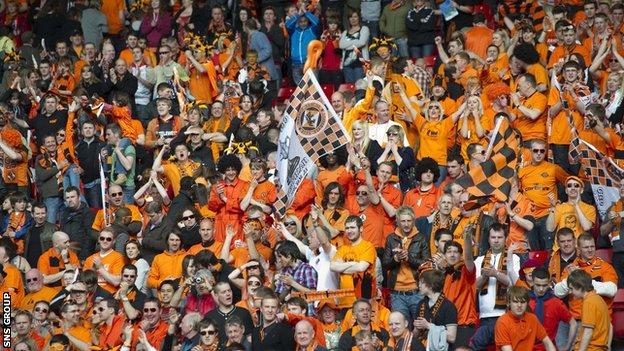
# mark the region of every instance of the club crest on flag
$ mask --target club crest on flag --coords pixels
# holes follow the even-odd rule
[[[277,176],[279,180],[279,189],[278,200],[274,206],[277,212],[283,216],[294,199],[298,187],[320,157],[344,145],[349,141],[348,134],[312,72],[306,71],[291,99],[283,115],[278,144],[278,159]]]

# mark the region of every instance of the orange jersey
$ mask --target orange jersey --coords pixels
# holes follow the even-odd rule
[[[517,117],[513,123],[513,127],[519,130],[523,140],[526,141],[536,139],[547,140],[547,110],[548,98],[543,94],[537,91],[529,97],[521,99],[521,106],[534,110],[539,110],[540,114],[538,118],[534,120],[527,117],[521,112],[519,108],[515,108],[513,112],[515,113]]]
[[[340,247],[334,257],[334,260],[339,259],[345,262],[360,262],[364,261],[370,264],[364,272],[349,274],[340,274],[340,289],[356,289],[356,296],[348,297],[344,297],[340,299],[339,308],[348,308],[352,307],[354,301],[358,298],[362,297],[361,292],[361,288],[369,288],[375,285],[375,263],[377,257],[375,247],[372,243],[362,239],[358,244],[354,245],[350,244]],[[376,288],[375,290],[373,287],[372,292],[374,297]],[[366,276],[366,283],[362,282]],[[368,285],[368,287],[362,285]]]
[[[219,92],[217,84],[217,73],[214,64],[209,60],[200,64],[206,72],[201,73],[194,65],[191,65],[189,72],[189,88],[190,92],[196,100],[201,102],[210,103],[215,99]]]
[[[99,258],[101,262],[102,267],[111,274],[114,275],[119,276],[125,263],[125,260],[123,255],[115,251],[111,251],[103,256],[99,252],[92,255],[87,258],[84,263],[84,269],[89,269],[93,268],[97,272],[94,266],[94,262],[95,258]],[[105,278],[98,273],[98,285],[107,291],[113,294],[117,291],[117,287],[104,279]]]
[[[427,191],[422,191],[420,187],[413,188],[406,194],[403,201],[403,205],[411,207],[414,210],[416,217],[420,217],[429,216],[436,208],[438,199],[441,194],[440,189],[432,185],[431,189]]]
[[[103,209],[100,209],[96,214],[94,221],[92,225],[92,229],[98,232],[102,230],[106,226],[105,219],[105,215]],[[131,221],[136,221],[143,222],[143,218],[140,211],[137,206],[128,204],[122,206],[128,208],[131,212]],[[109,206],[106,209],[107,222],[109,226],[114,220],[115,213],[117,210],[117,208],[113,208]]]
[[[183,274],[182,269],[182,261],[187,255],[186,251],[181,250],[174,253],[170,253],[169,250],[155,256],[151,266],[147,281],[147,286],[151,288],[158,289],[161,282],[167,279],[176,279],[181,278]]]
[[[581,326],[576,338],[575,350],[578,350],[585,329],[590,328],[592,329],[592,337],[586,350],[591,351],[599,351],[604,350],[609,341],[610,319],[607,305],[602,297],[598,295],[593,291],[589,291],[582,301],[581,320]]]
[[[240,203],[247,191],[248,183],[237,178],[233,183],[228,183],[222,182],[224,189],[224,195],[228,202],[224,202],[217,194],[216,189],[216,185],[212,187],[209,199],[209,210],[216,212],[215,221],[215,240],[223,242],[225,238],[226,228],[228,225],[232,225],[234,229],[238,234],[234,240],[242,240],[242,219],[244,212],[240,207]]]
[[[574,205],[567,203],[562,203],[555,206],[554,219],[556,227],[555,232],[562,228],[569,228],[574,232],[575,238],[581,235],[584,231],[579,220],[578,219]],[[596,222],[596,209],[592,206],[581,201],[579,203],[581,210],[585,216],[592,224]]]
[[[496,350],[502,350],[502,347],[506,345],[511,346],[512,350],[533,350],[533,346],[548,336],[545,329],[535,315],[529,312],[525,312],[523,316],[519,318],[513,315],[510,310],[496,320],[495,331],[495,336]]]
[[[440,121],[427,121],[421,114],[417,114],[414,124],[419,132],[419,138],[420,146],[418,150],[417,159],[419,160],[425,157],[433,158],[438,164],[443,166],[446,165],[448,150],[450,148],[449,139],[455,126],[451,117],[447,117]]]
[[[618,277],[612,265],[598,257],[594,257],[590,261],[586,261],[579,257],[577,257],[575,261],[567,267],[578,267],[591,275],[592,279],[601,282],[612,282],[617,285]],[[569,296],[569,308],[571,313],[574,318],[578,319],[582,317],[581,313],[582,311],[583,300],[577,299],[571,294]],[[611,311],[611,306],[613,299],[609,297],[601,296],[604,301],[607,305],[610,313]],[[567,279],[571,270],[569,269],[565,269],[562,275],[562,279]]]
[[[462,265],[460,269],[451,273],[446,273],[444,288],[443,292],[446,298],[450,300],[456,307],[457,311],[457,321],[458,325],[477,325],[478,317],[476,309],[476,289],[475,285],[476,281],[476,269],[471,272],[466,269],[465,265]]]
[[[550,207],[550,201],[547,195],[553,194],[557,200],[557,192],[556,183],[564,184],[568,175],[567,172],[557,165],[544,161],[537,165],[528,165],[521,167],[518,173],[519,184],[519,188],[524,195],[536,205],[535,217],[539,218],[547,215]]]

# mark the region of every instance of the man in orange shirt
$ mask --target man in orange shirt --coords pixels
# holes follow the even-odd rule
[[[347,218],[345,225],[345,235],[349,242],[339,248],[332,261],[330,267],[332,271],[340,274],[340,289],[355,289],[355,297],[348,297],[342,298],[339,307],[342,308],[350,308],[357,298],[371,298],[375,296],[376,292],[376,284],[375,267],[377,255],[373,244],[367,241],[362,238],[363,221],[360,217],[352,215]]]
[[[98,317],[101,322],[98,326],[99,336],[97,347],[98,346],[105,349],[110,349],[119,346],[123,343],[123,333],[125,320],[125,316],[122,314],[117,314],[119,305],[117,301],[113,299],[104,299],[99,302],[95,308],[98,312]]]
[[[126,204],[124,201],[124,196],[122,187],[116,184],[111,184],[108,188],[108,193],[106,214],[102,208],[97,212],[91,227],[94,231],[99,233],[105,227],[113,223],[115,214],[118,209],[122,207],[128,208],[131,212],[131,223],[127,226],[131,233],[138,233],[141,229],[143,221],[143,218],[138,208],[132,204]]]
[[[202,242],[191,247],[187,252],[190,255],[194,255],[203,250],[208,250],[212,252],[217,258],[220,258],[221,250],[223,246],[223,243],[215,240],[214,235],[214,220],[209,218],[203,218],[200,223],[199,232]]]
[[[101,231],[98,239],[100,251],[88,257],[84,263],[84,269],[92,269],[98,273],[98,285],[113,295],[116,292],[120,282],[121,276],[121,271],[124,265],[125,260],[123,255],[113,250],[114,246],[115,230],[111,227],[107,227]]]
[[[383,232],[384,224],[383,210],[380,205],[380,197],[375,189],[372,185],[372,179],[368,172],[367,179],[370,178],[370,186],[365,184],[359,185],[356,189],[356,203],[349,207],[350,213],[363,219],[363,231],[362,235],[365,240],[371,242],[380,251],[384,246],[386,234]]]
[[[526,73],[521,75],[517,80],[517,92],[511,95],[511,100],[514,107],[514,111],[512,115],[513,124],[520,132],[524,145],[530,145],[531,141],[537,139],[542,140],[546,140],[547,135],[546,116],[546,112],[548,99],[545,95],[537,91],[537,82],[532,74]]]
[[[591,229],[596,221],[596,211],[595,207],[581,201],[581,194],[583,190],[583,183],[581,179],[575,176],[569,176],[566,180],[566,192],[569,201],[551,206],[549,215],[546,221],[546,228],[550,233],[562,228],[566,227],[572,229],[576,237]]]
[[[415,176],[420,181],[418,186],[407,193],[403,201],[403,205],[411,207],[414,211],[417,217],[425,217],[431,215],[437,205],[438,198],[441,193],[434,183],[437,181],[440,175],[440,171],[437,162],[431,158],[425,157],[418,163]]]
[[[57,290],[44,285],[44,278],[42,273],[34,267],[27,272],[25,277],[28,294],[26,294],[22,300],[21,309],[28,311],[32,311],[33,308],[38,301],[43,301],[50,302],[58,292]]]
[[[565,269],[562,277],[562,281],[556,284],[554,288],[555,295],[561,299],[573,293],[567,278],[576,270],[581,270],[590,274],[592,288],[596,293],[602,297],[610,308],[613,298],[617,291],[617,275],[612,265],[605,261],[595,255],[595,243],[592,235],[584,233],[577,240],[577,246],[579,251],[579,255],[575,261]],[[569,308],[574,318],[578,319],[582,317],[582,301],[573,294],[569,298]]]
[[[242,220],[244,212],[240,206],[241,201],[247,191],[248,183],[238,178],[243,165],[236,155],[224,155],[219,160],[218,170],[224,174],[223,181],[219,181],[212,187],[208,204],[210,210],[216,212],[215,221],[215,240],[220,241],[224,240],[227,226],[232,226],[234,231],[238,234],[234,242],[238,241],[242,241]]]
[[[525,287],[513,286],[508,289],[507,297],[508,311],[496,321],[495,329],[496,351],[528,350],[532,350],[537,341],[541,341],[548,351],[555,351],[556,349],[553,343],[548,336],[545,329],[534,314],[527,311],[529,300],[529,291]]]
[[[126,2],[123,0],[107,0],[102,2],[101,12],[105,14],[107,19],[108,27],[108,34],[111,35],[116,36],[124,26],[125,18],[126,6]]]
[[[467,234],[464,239],[465,251],[461,244],[455,241],[448,242],[444,245],[443,250],[445,261],[445,265],[440,265],[436,267],[445,273],[444,296],[450,300],[456,307],[457,311],[457,331],[455,341],[453,345],[457,347],[463,346],[468,347],[470,338],[474,335],[475,327],[478,322],[478,317],[476,309],[476,273],[472,251],[473,244],[471,235]],[[464,260],[462,261],[462,252]]]
[[[277,199],[277,190],[274,184],[268,180],[267,175],[268,170],[267,163],[264,159],[257,158],[251,161],[250,166],[252,177],[247,192],[241,201],[240,206],[243,211],[247,210],[249,205],[254,205],[262,208],[263,212],[269,214],[272,212],[272,205]]]
[[[75,252],[69,248],[70,240],[68,235],[64,232],[56,231],[52,237],[53,247],[42,254],[38,261],[37,268],[44,276],[44,283],[48,286],[60,289],[61,285],[61,279],[66,270],[72,270],[80,268],[80,263]]]
[[[547,151],[547,143],[543,140],[535,140],[530,144],[531,150],[531,159],[530,164],[520,168],[518,173],[519,189],[534,205],[533,215],[536,219],[534,228],[528,234],[531,249],[536,250],[550,249],[552,246],[552,233],[549,233],[546,228],[546,222],[549,208],[556,202],[557,196],[557,183],[564,184],[567,177],[566,171],[562,168],[545,160]]]
[[[580,54],[584,59],[586,64],[591,62],[591,55],[590,50],[577,42],[577,34],[574,26],[566,20],[563,20],[556,23],[555,26],[556,30],[562,32],[563,42],[555,48],[550,57],[547,69],[552,70],[556,64],[561,64],[570,55],[576,53]]]
[[[486,53],[488,46],[492,43],[492,39],[494,31],[487,27],[485,18],[482,13],[476,13],[473,15],[472,22],[473,26],[468,29],[464,34],[465,40],[465,48],[485,60],[487,56]]]
[[[175,162],[169,162],[165,164],[162,164],[162,159],[165,153],[170,150],[170,146],[165,144],[155,159],[152,168],[158,172],[163,173],[170,183],[174,192],[174,196],[178,196],[180,189],[180,182],[183,177],[191,177],[195,179],[200,176],[202,169],[201,164],[190,159],[189,160],[190,152],[188,145],[181,143],[174,145],[173,149],[175,157]]]
[[[183,273],[182,261],[187,254],[181,247],[181,233],[176,227],[168,233],[166,238],[167,246],[167,250],[160,254],[156,255],[151,265],[151,267],[147,281],[147,286],[153,289],[157,289],[164,280],[174,279],[178,279],[182,277]]]
[[[250,217],[243,226],[245,241],[238,241],[234,243],[234,250],[229,250],[232,244],[232,240],[236,234],[232,226],[226,227],[226,235],[221,252],[220,256],[226,263],[231,264],[238,268],[250,260],[264,260],[268,262],[272,253],[272,249],[268,247],[262,242],[263,228],[264,226],[262,221],[256,218],[252,219]]]
[[[568,265],[572,264],[576,260],[577,254],[574,232],[569,228],[564,227],[558,230],[556,234],[556,238],[558,246],[558,249],[553,252],[549,259],[548,268],[552,279],[555,283],[559,283],[561,281],[563,273]]]
[[[568,278],[568,283],[573,295],[577,299],[582,299],[581,321],[581,328],[578,333],[575,345],[575,350],[579,351],[598,350],[610,349],[611,342],[613,334],[613,327],[611,324],[609,310],[607,305],[603,299],[594,290],[595,283],[590,274],[582,270],[574,270]]]
[[[61,310],[62,322],[61,320],[62,333],[67,336],[70,342],[76,350],[88,350],[91,345],[91,333],[81,322],[81,313],[79,307],[76,303],[70,301],[62,305]]]
[[[149,298],[144,302],[143,313],[143,318],[139,323],[135,325],[132,335],[131,350],[136,350],[137,345],[139,342],[139,334],[143,331],[149,344],[158,349],[160,349],[163,341],[167,333],[168,325],[165,321],[161,319],[162,311],[160,307],[160,302],[155,298]]]
[[[0,293],[4,294],[7,293],[10,295],[10,306],[13,308],[18,308],[20,305],[24,294],[23,290],[16,289],[16,285],[12,284],[7,278],[8,274],[6,270],[5,271],[6,264],[0,264]]]

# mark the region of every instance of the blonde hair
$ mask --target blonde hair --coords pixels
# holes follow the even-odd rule
[[[400,125],[393,125],[388,128],[387,132],[394,131],[398,133],[398,141],[397,146],[402,147],[404,147],[403,142],[405,138],[405,133],[403,129]]]
[[[498,29],[494,31],[493,35],[500,35],[502,39],[503,45],[503,49],[499,48],[500,53],[506,52],[510,44],[510,39],[509,35],[507,31],[503,29]]]
[[[355,141],[355,139],[353,135],[353,128],[357,127],[363,130],[363,136],[360,142],[359,140],[358,143],[361,143],[361,148],[362,152],[366,152],[365,151],[368,147],[370,141],[369,134],[369,127],[368,123],[364,120],[357,120],[355,121],[354,121],[351,127],[351,136],[353,141]]]
[[[484,112],[483,104],[481,98],[478,96],[470,96],[466,101],[467,104],[471,99],[475,99],[477,102],[477,107],[478,111],[480,114],[482,116]]]
[[[285,217],[283,222],[285,223],[287,220],[291,220],[295,222],[297,230],[297,232],[294,236],[299,238],[300,239],[302,238],[303,234],[302,228],[302,224],[298,217],[293,214],[290,214]]]
[[[433,100],[426,104],[424,111],[424,115],[427,120],[429,120],[430,119],[429,114],[429,106],[434,105],[439,107],[440,111],[440,120],[442,120],[444,116],[444,109],[441,103]]]

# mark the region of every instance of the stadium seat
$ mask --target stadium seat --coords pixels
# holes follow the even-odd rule
[[[549,256],[549,255],[548,251],[530,251],[529,254],[528,259],[531,260],[536,260],[542,263],[542,264],[545,263]]]
[[[334,88],[335,89],[333,84],[322,84],[321,87],[323,91],[327,98],[331,100],[331,97],[334,92]]]
[[[613,253],[612,249],[598,249],[600,250],[596,250],[596,256],[600,257],[601,258],[607,262],[611,263],[612,261],[612,257]]]
[[[612,309],[613,309],[612,320],[614,336],[615,338],[624,339],[624,289],[619,289],[616,294],[613,300]]]
[[[427,67],[434,67],[435,65],[436,60],[436,56],[426,56],[425,58],[424,56],[425,63]]]
[[[352,83],[344,83],[340,85],[338,91],[344,92],[345,91],[350,91],[354,92],[355,90],[355,85]]]

